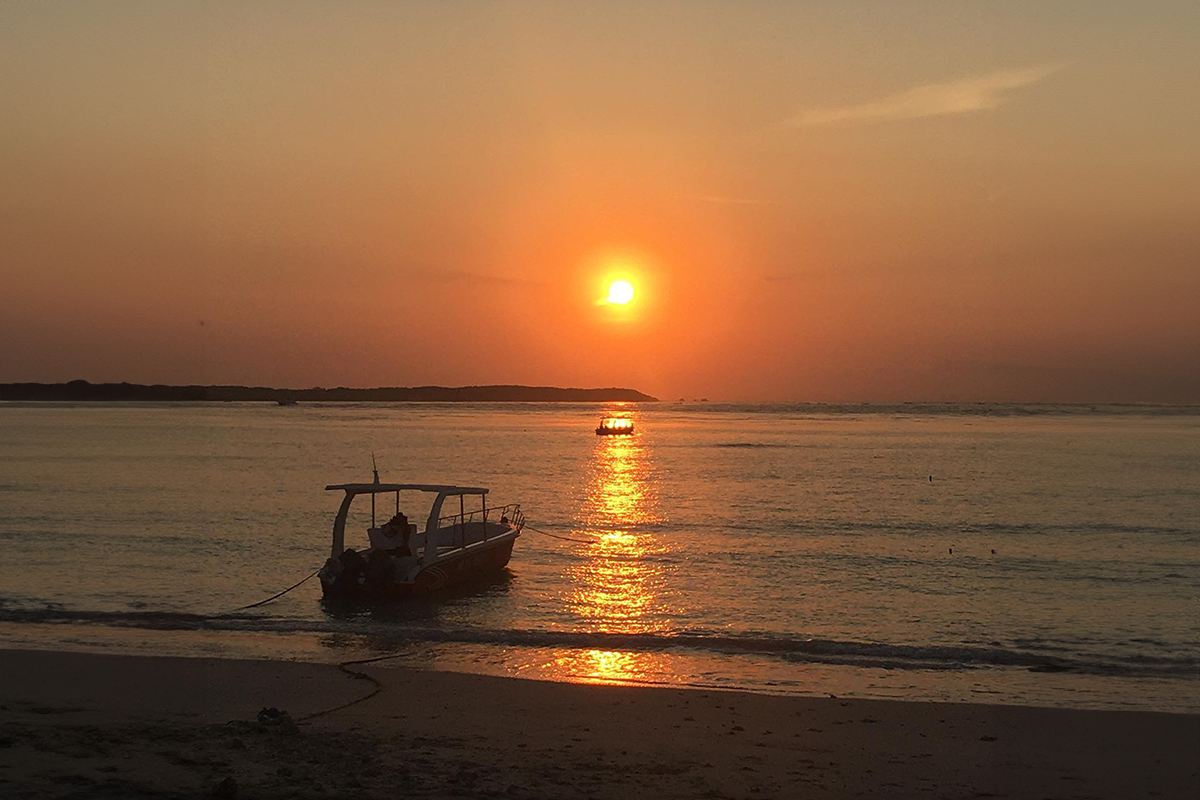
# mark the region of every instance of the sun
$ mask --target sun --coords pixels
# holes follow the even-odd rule
[[[634,288],[628,281],[622,280],[618,280],[613,282],[610,286],[606,302],[619,305],[624,305],[629,303],[634,297]]]

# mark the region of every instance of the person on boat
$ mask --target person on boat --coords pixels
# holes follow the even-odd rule
[[[388,541],[388,546],[386,550],[391,556],[406,556],[411,555],[411,549],[409,543],[411,533],[407,517],[402,512],[398,512],[382,529]]]
[[[397,512],[391,519],[382,526],[382,531],[390,538],[398,537],[401,531],[407,528],[407,518],[403,513]]]

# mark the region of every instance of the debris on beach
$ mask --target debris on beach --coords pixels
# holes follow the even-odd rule
[[[257,715],[258,724],[263,728],[287,734],[294,734],[298,732],[298,726],[287,711],[283,711],[273,707],[264,707]]]
[[[287,711],[271,707],[264,707],[258,712],[256,721],[252,722],[244,720],[232,720],[226,724],[226,728],[246,733],[273,733],[291,735],[299,734],[299,727]],[[230,745],[236,749],[244,749],[246,745],[242,740],[235,738]]]

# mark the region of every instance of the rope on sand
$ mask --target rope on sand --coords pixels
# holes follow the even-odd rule
[[[382,683],[368,674],[349,669],[352,665],[367,664],[401,657],[397,654],[388,655],[342,662],[337,665],[338,669],[356,679],[366,680],[372,683],[374,688],[364,696],[332,708],[312,713],[301,717],[298,721],[303,722],[336,712],[366,701],[378,695],[383,689]]]

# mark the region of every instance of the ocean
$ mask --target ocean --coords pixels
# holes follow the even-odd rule
[[[592,429],[611,406],[584,404],[140,404],[0,403],[0,646],[124,653],[339,661],[391,655],[383,664],[558,680],[680,685],[784,693],[1072,707],[1200,712],[1200,408],[1155,406],[902,405],[893,406],[654,404],[624,406],[638,426],[634,437],[598,437]],[[327,608],[315,578],[263,607],[234,612],[300,581],[329,556],[331,524],[341,496],[325,485],[370,479],[373,455],[383,480],[488,486],[490,506],[520,502],[529,520],[505,575],[476,587],[385,608]],[[365,543],[369,500],[347,525],[348,544]]]

